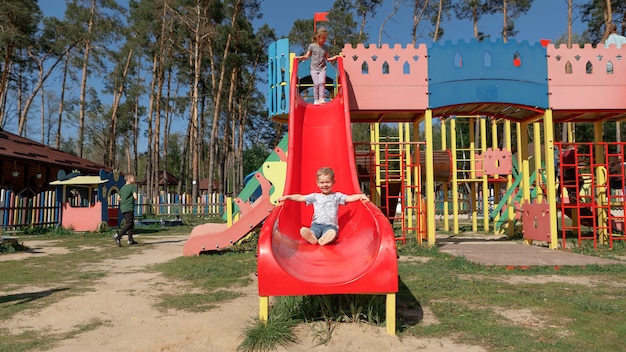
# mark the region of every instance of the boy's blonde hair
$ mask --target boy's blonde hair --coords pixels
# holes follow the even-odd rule
[[[329,176],[333,182],[335,178],[334,171],[332,168],[328,167],[323,167],[317,170],[316,176],[319,180],[319,177],[324,176]]]

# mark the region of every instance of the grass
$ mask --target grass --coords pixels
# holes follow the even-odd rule
[[[460,344],[480,346],[488,351],[546,351],[563,352],[577,349],[593,351],[622,350],[626,328],[623,320],[626,310],[626,265],[571,267],[531,267],[523,271],[475,264],[460,257],[453,257],[409,240],[406,245],[399,245],[399,291],[397,295],[397,324],[399,337],[440,338],[451,339]],[[17,314],[27,314],[28,310],[39,310],[66,297],[90,290],[94,282],[109,273],[92,269],[100,261],[124,257],[150,247],[112,247],[110,233],[89,234],[37,234],[34,238],[50,241],[49,246],[61,247],[63,253],[14,261],[3,261],[0,282],[4,295],[0,297],[0,327]],[[277,297],[273,299],[268,323],[252,318],[243,330],[238,351],[268,351],[281,346],[287,348],[298,343],[293,329],[299,324],[305,324],[319,345],[332,341],[334,328],[341,323],[365,323],[380,326],[384,325],[385,312],[384,295],[332,295],[316,296]],[[163,310],[206,311],[243,294],[241,289],[253,283],[253,274],[256,270],[255,242],[253,238],[235,250],[218,254],[194,257],[179,257],[169,262],[153,266],[146,270],[160,272],[182,290],[162,296],[156,307]],[[110,323],[96,319],[61,335],[44,331],[26,331],[13,335],[1,327],[0,351],[20,351],[45,350],[60,341]],[[624,243],[617,243],[613,249],[584,247],[571,250],[605,257],[623,258],[626,253]],[[145,229],[149,235],[157,236],[189,233],[190,227],[174,227],[165,229]],[[418,256],[429,260],[403,260]]]
[[[256,262],[253,254],[249,252],[240,253],[232,252],[225,252],[222,254],[197,256],[199,257],[180,257],[166,263],[155,265],[153,270],[162,272],[169,279],[182,281],[195,292],[184,292],[163,295],[159,307],[163,309],[176,309],[188,311],[205,311],[216,307],[218,303],[241,296],[241,292],[236,290],[251,284],[251,276],[256,270]]]

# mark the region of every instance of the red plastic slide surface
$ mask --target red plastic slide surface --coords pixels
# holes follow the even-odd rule
[[[340,207],[339,216],[339,231],[337,241],[325,246],[311,245],[299,236],[299,227],[311,225],[312,207],[298,202],[288,201],[274,209],[263,225],[259,241],[258,276],[260,296],[365,293],[390,293],[398,291],[397,256],[393,231],[387,218],[371,202],[353,202]],[[316,171],[323,166],[334,168],[336,181],[334,190],[347,194],[360,193],[354,157],[347,92],[347,86],[341,57],[338,62],[340,77],[340,91],[332,101],[321,105],[309,104],[301,99],[297,91],[297,72],[293,72],[289,124],[289,144],[285,194],[320,192],[316,184]]]

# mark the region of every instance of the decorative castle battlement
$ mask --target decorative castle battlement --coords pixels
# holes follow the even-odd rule
[[[390,110],[414,110],[418,107],[427,106],[428,98],[428,65],[426,45],[422,44],[415,48],[411,46],[403,47],[397,44],[392,48],[385,44],[379,48],[374,45],[366,47],[362,43],[354,47],[346,45],[342,51],[344,59],[344,68],[346,72],[351,95],[350,104],[352,110],[378,110],[382,108]]]
[[[586,45],[581,48],[577,45],[570,48],[548,44],[522,42],[482,41],[464,41],[436,43],[429,46],[421,43],[418,47],[382,44],[380,48],[375,45],[346,45],[342,51],[344,66],[348,80],[350,95],[350,110],[355,111],[420,111],[470,103],[501,103],[529,107],[533,109],[576,110],[626,110],[626,63],[623,56],[626,51],[626,47],[622,48]],[[279,101],[275,94],[272,101]],[[280,88],[279,81],[273,85]],[[269,71],[280,72],[279,68]],[[276,56],[270,60],[278,61]],[[270,92],[270,97],[277,92]]]
[[[564,45],[557,47],[551,44],[547,48],[548,85],[550,93],[550,105],[552,109],[571,110],[626,109],[626,103],[626,47],[618,48],[612,45],[608,49],[601,45],[597,47],[587,44],[582,48],[576,45],[569,49]]]

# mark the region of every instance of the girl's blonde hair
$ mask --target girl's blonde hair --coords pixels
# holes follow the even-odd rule
[[[317,40],[320,36],[324,34],[328,35],[328,32],[326,28],[324,27],[319,27],[316,31],[312,38],[312,42],[317,42]]]

